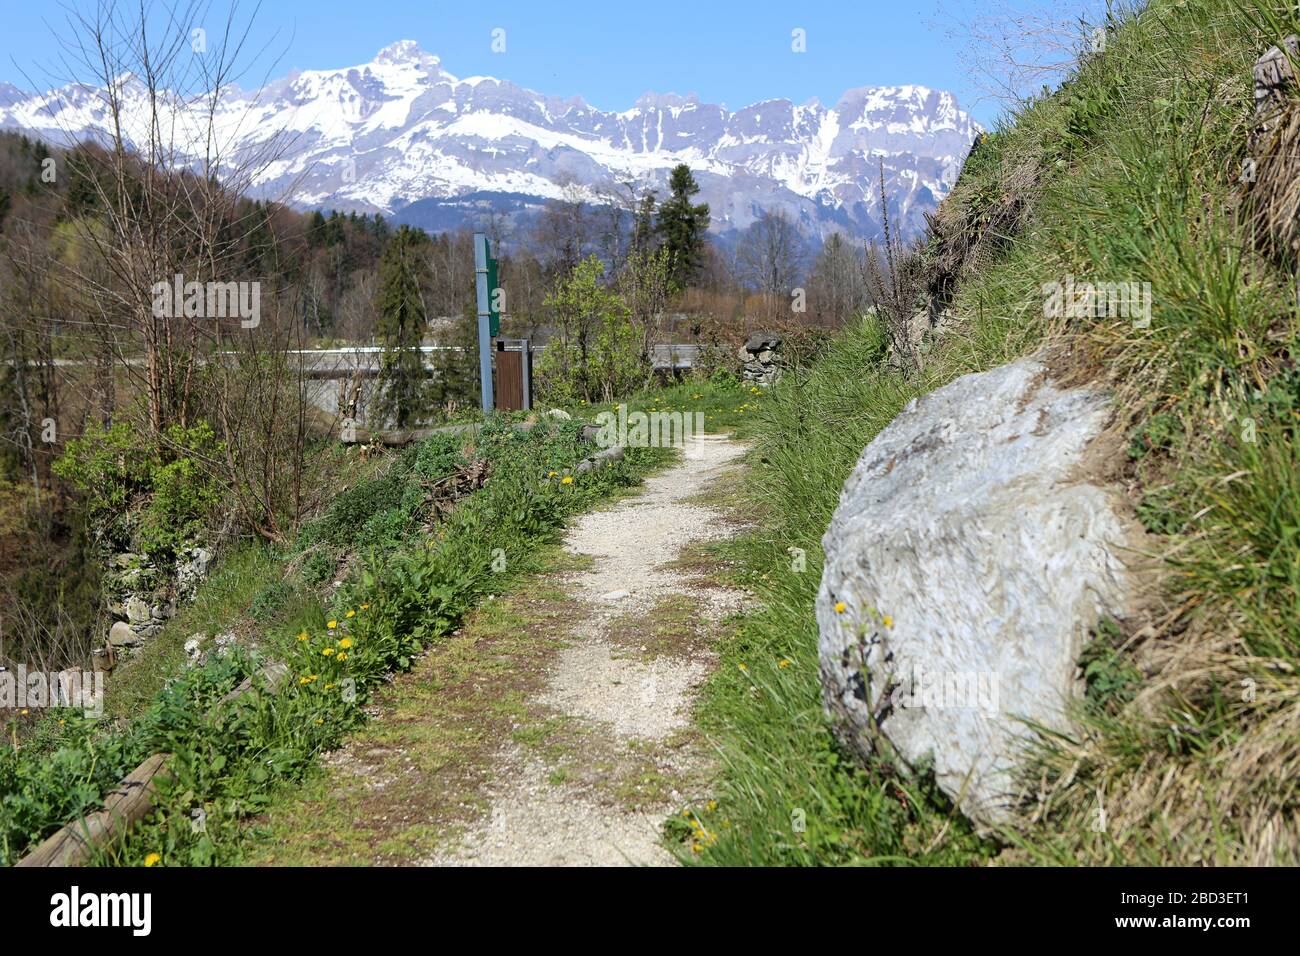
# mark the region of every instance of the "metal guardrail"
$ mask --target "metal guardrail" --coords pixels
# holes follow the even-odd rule
[[[342,372],[359,372],[364,376],[378,374],[384,349],[378,346],[357,346],[344,348],[291,350],[284,354],[298,357],[311,363],[306,370],[309,377],[335,377]],[[692,367],[701,347],[693,344],[657,344],[650,347],[654,370],[687,370]],[[459,346],[435,346],[420,346],[419,351],[429,357],[441,352],[466,353],[466,349]],[[52,361],[56,368],[95,365],[97,360],[57,358]],[[137,367],[145,366],[145,359],[134,357],[116,359],[115,364]],[[545,346],[534,345],[529,348],[532,355],[537,356],[545,350]],[[226,352],[220,354],[234,356],[239,353]]]

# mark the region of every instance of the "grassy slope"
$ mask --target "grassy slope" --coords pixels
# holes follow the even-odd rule
[[[304,526],[295,545],[278,554],[254,547],[234,552],[202,590],[198,599],[140,660],[133,663],[107,708],[130,721],[111,729],[70,711],[50,713],[30,742],[0,749],[0,862],[11,862],[43,835],[97,803],[100,793],[149,752],[171,751],[174,779],[161,785],[160,810],[147,825],[99,855],[99,863],[137,863],[156,852],[164,863],[206,864],[238,861],[249,833],[243,824],[280,788],[297,785],[318,755],[364,721],[362,705],[391,671],[410,668],[421,646],[443,639],[484,594],[536,565],[538,549],[556,536],[566,517],[633,483],[664,455],[635,449],[620,463],[565,482],[560,477],[592,448],[577,440],[577,422],[520,434],[503,427],[486,429],[475,438],[471,460],[489,462],[488,481],[439,517],[427,501],[462,460],[461,440],[439,436],[379,463],[366,477],[335,497],[319,519]],[[189,670],[176,679],[185,629],[206,624],[256,638],[259,653],[289,662],[294,678],[276,697],[223,708],[219,699],[257,667],[257,659],[242,650]],[[319,573],[311,573],[315,554],[325,555]],[[344,583],[335,591],[326,586],[336,577]]]
[[[726,766],[717,801],[697,812],[708,834],[700,860],[718,864],[914,862],[932,864],[1010,861],[1179,863],[1297,861],[1295,782],[1300,763],[1300,679],[1296,675],[1299,494],[1295,468],[1300,381],[1291,369],[1296,312],[1286,272],[1253,253],[1238,207],[1237,184],[1251,113],[1250,63],[1297,22],[1267,19],[1282,4],[1225,0],[1157,0],[1111,35],[1105,53],[1083,64],[1072,80],[992,134],[968,167],[942,214],[950,228],[925,253],[933,269],[957,234],[976,234],[1026,208],[1014,239],[990,242],[960,282],[950,311],[962,325],[929,354],[922,372],[906,378],[882,369],[882,335],[870,321],[846,331],[810,369],[788,378],[763,401],[751,495],[764,525],[740,546],[747,582],[769,607],[730,641],[705,705]],[[908,401],[967,372],[991,368],[1046,344],[1071,351],[1073,367],[1115,389],[1118,424],[1132,434],[1127,484],[1168,571],[1149,619],[1107,624],[1076,739],[1044,742],[1031,763],[1034,781],[1023,824],[1007,834],[1013,850],[976,837],[923,780],[902,780],[883,766],[859,768],[835,748],[821,715],[813,608],[821,561],[820,542],[841,486],[862,448]],[[1127,319],[1044,320],[1042,286],[1070,275],[1099,282],[1150,282],[1154,301],[1152,324],[1143,330]]]

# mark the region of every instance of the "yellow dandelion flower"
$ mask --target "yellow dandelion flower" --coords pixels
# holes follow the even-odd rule
[[[837,614],[841,614],[845,612],[848,606],[842,601],[835,604],[834,609]]]
[[[338,624],[338,620],[331,620],[327,622],[327,628],[332,629],[337,628]]]
[[[335,652],[333,647],[327,647],[323,648],[321,652],[323,656],[332,656]]]
[[[369,603],[365,603],[359,606],[361,610],[365,610],[369,609],[370,605]]]
[[[309,683],[309,678],[305,676],[299,678],[299,685],[305,685]]]
[[[718,805],[716,800],[711,800],[706,804],[708,811],[715,811]]]
[[[883,623],[886,628],[893,628],[893,621],[892,616],[886,614],[883,618]]]
[[[145,867],[151,867],[161,862],[162,859],[161,854],[155,852],[149,854],[145,857],[144,864]]]
[[[346,618],[353,618],[356,614],[356,610],[349,609],[346,613]]]
[[[738,664],[739,668],[739,669],[743,671],[747,671],[747,665],[743,663]]]
[[[344,649],[349,648],[353,645],[351,638],[345,637],[337,642],[339,647]]]
[[[337,656],[337,660],[341,661],[346,660],[348,656],[346,652],[339,652]]]
[[[792,662],[787,659],[782,659],[779,663],[779,668],[784,669],[790,666]]]
[[[573,479],[572,476],[565,476],[562,480],[562,484],[569,485],[573,483]]]
[[[309,639],[306,631],[301,631],[297,637],[298,642],[305,642]]]

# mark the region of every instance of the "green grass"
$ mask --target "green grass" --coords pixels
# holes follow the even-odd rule
[[[112,718],[128,718],[139,714],[179,670],[185,660],[184,643],[192,635],[201,633],[208,637],[234,630],[244,630],[244,616],[269,581],[279,581],[283,568],[270,549],[263,544],[246,543],[237,547],[222,559],[213,574],[197,592],[193,603],[178,609],[177,615],[166,624],[158,635],[143,644],[129,662],[112,673],[106,683],[105,713]]]
[[[813,605],[821,574],[821,539],[843,483],[862,448],[928,381],[909,382],[875,373],[884,353],[884,338],[875,323],[864,322],[838,336],[811,370],[789,377],[764,397],[749,467],[747,511],[758,515],[760,528],[718,549],[742,567],[738,582],[758,596],[766,609],[747,618],[723,644],[721,667],[709,683],[701,709],[702,726],[718,744],[723,770],[713,809],[694,807],[695,818],[717,842],[688,841],[703,851],[686,857],[717,865],[797,865],[905,862],[944,864],[980,857],[989,851],[935,796],[925,781],[904,781],[881,767],[864,770],[837,749],[822,716]]]
[[[1257,254],[1239,211],[1238,176],[1252,110],[1250,66],[1268,45],[1300,25],[1281,3],[1155,0],[1113,32],[1103,55],[1086,60],[1061,90],[1030,105],[989,137],[947,202],[942,219],[955,226],[931,239],[924,261],[938,264],[958,233],[975,234],[1018,200],[1028,204],[1017,233],[988,238],[980,259],[960,275],[949,311],[961,324],[907,377],[884,368],[881,332],[869,320],[846,330],[809,371],[788,377],[761,403],[747,509],[762,516],[762,528],[729,549],[746,569],[741,580],[766,604],[723,647],[723,666],[708,688],[704,713],[724,760],[713,809],[696,808],[691,826],[674,825],[689,858],[712,864],[979,864],[999,854],[1001,862],[1177,864],[1295,862],[1300,856],[1295,779],[1300,768],[1300,613],[1300,482],[1296,451],[1300,377],[1292,370],[1297,316],[1289,272]],[[1074,737],[1043,738],[1026,761],[1034,792],[1046,795],[996,842],[977,839],[924,779],[901,780],[886,763],[863,767],[836,748],[821,711],[813,607],[822,559],[820,543],[842,484],[862,449],[907,401],[966,373],[992,368],[1048,344],[1070,355],[1075,374],[1113,389],[1118,426],[1130,432],[1125,476],[1166,572],[1144,618],[1123,623],[1123,640],[1108,639],[1080,664],[1091,682]],[[1124,318],[1046,319],[1042,286],[1070,275],[1099,282],[1150,282],[1153,322],[1143,329]],[[1094,827],[1098,792],[1106,794],[1106,828]]]
[[[550,578],[581,565],[555,544],[532,552],[528,563],[493,580],[494,600],[482,601],[458,631],[436,645],[413,669],[377,690],[370,704],[378,714],[349,735],[340,761],[329,767],[317,765],[300,782],[275,788],[263,812],[246,823],[239,861],[242,865],[412,865],[428,859],[442,842],[459,831],[484,799],[483,786],[492,782],[491,763],[501,739],[528,720],[527,696],[543,672],[546,658],[558,645],[554,622],[576,612]]]
[[[628,412],[656,412],[702,414],[705,432],[729,432],[742,438],[751,433],[756,426],[767,392],[759,387],[740,381],[736,376],[718,375],[709,379],[691,379],[661,387],[649,388],[620,402],[597,404],[580,403],[566,407],[568,412],[587,421],[596,421],[598,415],[605,412],[617,413],[620,404],[626,405]]]

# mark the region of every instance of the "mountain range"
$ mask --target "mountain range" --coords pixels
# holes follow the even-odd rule
[[[630,195],[652,189],[665,196],[668,173],[677,163],[689,164],[712,211],[712,231],[732,236],[767,211],[784,210],[810,238],[838,231],[863,239],[879,236],[881,164],[892,217],[904,232],[915,232],[951,186],[979,128],[948,93],[917,85],[860,87],[846,91],[832,108],[814,99],[801,104],[775,98],[733,111],[689,95],[647,93],[625,112],[598,111],[579,97],[555,98],[485,75],[458,79],[412,40],[385,46],[370,63],[337,70],[295,71],[256,90],[224,89],[216,116],[218,137],[235,157],[275,148],[278,156],[253,176],[250,193],[301,208],[367,212],[434,229],[481,224],[489,212],[509,218],[533,213],[549,198],[579,198],[595,204],[628,203]],[[59,145],[104,138],[110,123],[103,89],[77,83],[34,94],[0,82],[0,129],[20,130]],[[124,97],[127,136],[144,134],[148,100],[145,85],[129,74],[118,81]],[[202,126],[203,102],[176,100],[178,143]]]

